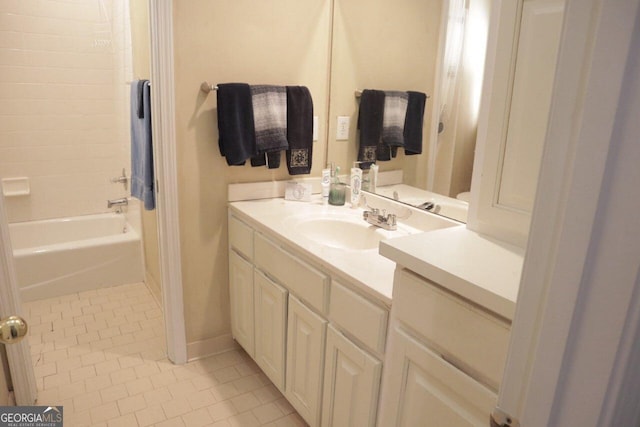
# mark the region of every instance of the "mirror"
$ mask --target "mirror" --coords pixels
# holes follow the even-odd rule
[[[380,172],[376,193],[416,206],[426,206],[425,202],[434,202],[433,212],[466,222],[467,203],[455,197],[470,189],[475,141],[475,129],[484,61],[484,49],[471,41],[482,41],[482,35],[469,30],[478,19],[476,10],[464,9],[465,0],[458,1],[462,6],[462,16],[467,16],[467,36],[457,33],[457,45],[464,48],[467,55],[457,53],[460,65],[455,79],[450,79],[448,83],[440,77],[448,73],[437,72],[443,67],[445,54],[457,56],[446,51],[444,40],[449,39],[449,46],[455,44],[456,33],[447,35],[459,20],[448,21],[451,0],[399,0],[392,2],[381,0],[335,0],[334,6],[327,160],[335,162],[346,175],[357,157],[358,143],[357,127],[359,102],[356,91],[365,89],[419,91],[429,95],[424,114],[422,153],[417,155],[407,155],[399,148],[397,157],[389,161],[377,161]],[[480,19],[484,19],[484,43],[486,49],[486,30],[489,0],[474,0],[469,7],[481,9]],[[348,139],[336,139],[338,117],[348,117],[349,125]],[[444,130],[439,135],[435,124],[442,118]],[[457,108],[440,108],[446,101]],[[450,76],[453,71],[451,64],[447,62]]]

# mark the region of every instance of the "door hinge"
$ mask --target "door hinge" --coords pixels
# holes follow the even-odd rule
[[[490,419],[491,423],[491,427],[520,427],[519,421],[505,412],[500,408],[496,406],[491,414]]]

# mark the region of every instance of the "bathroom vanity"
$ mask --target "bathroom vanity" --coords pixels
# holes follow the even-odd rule
[[[311,204],[275,199],[234,202],[229,205],[229,273],[233,336],[301,415],[312,426],[365,426],[428,425],[430,418],[439,425],[486,425],[495,400],[505,358],[519,272],[518,255],[496,245],[488,250],[491,243],[466,230],[463,224],[396,204],[400,219],[396,232],[372,227],[361,219],[363,210],[323,205],[319,196]],[[487,259],[480,271],[466,268],[473,257],[471,250],[485,252]],[[512,271],[494,275],[493,268],[506,262],[514,264]],[[460,244],[471,248],[465,257],[460,257]],[[496,276],[496,284],[485,283]]]

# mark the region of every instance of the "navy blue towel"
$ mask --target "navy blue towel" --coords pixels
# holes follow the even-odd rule
[[[151,120],[150,87],[148,80],[132,81],[130,96],[131,136],[131,196],[143,201],[145,210],[154,210],[155,204],[153,150],[152,141]]]
[[[313,102],[310,92],[307,87],[301,86],[287,86],[287,139],[289,144],[289,148],[286,152],[287,167],[290,175],[310,174],[312,165],[313,137]]]
[[[404,147],[405,155],[414,155],[423,153],[422,152],[423,125],[426,100],[427,99],[426,94],[421,92],[409,91],[408,94],[408,102],[406,114],[406,118],[404,128]]]
[[[220,152],[226,159],[228,165],[244,165],[246,160],[257,154],[251,91],[250,86],[244,83],[218,84],[217,97],[217,109]]]
[[[360,98],[360,102],[358,120],[359,137],[358,160],[362,162],[361,169],[369,169],[371,164],[376,162],[377,158],[377,148],[381,140],[382,133],[385,95],[383,91],[364,89]]]

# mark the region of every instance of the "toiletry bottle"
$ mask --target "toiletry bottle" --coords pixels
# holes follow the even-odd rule
[[[321,181],[322,191],[323,203],[326,204],[328,203],[329,194],[331,178],[331,173],[333,169],[333,165],[334,164],[330,163],[327,168],[322,170],[322,176]]]
[[[378,169],[379,169],[378,165],[374,164],[373,163],[370,167],[369,176],[369,190],[371,193],[375,193],[376,191],[378,176]]]
[[[360,162],[354,162],[350,172],[350,200],[352,208],[357,208],[359,205],[361,193],[361,188],[363,171],[358,167]]]

